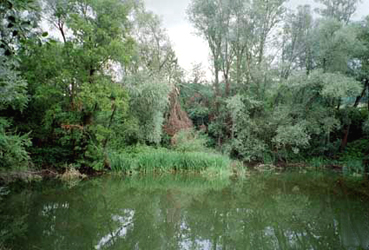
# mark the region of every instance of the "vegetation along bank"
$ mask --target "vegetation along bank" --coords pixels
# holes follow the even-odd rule
[[[189,171],[210,174],[229,174],[239,162],[249,163],[276,164],[304,163],[315,166],[327,165],[344,167],[359,173],[368,172],[369,152],[369,16],[358,20],[352,20],[359,0],[315,0],[321,4],[316,12],[308,5],[300,6],[295,10],[286,9],[286,0],[222,1],[192,0],[187,10],[187,15],[197,32],[209,45],[212,79],[206,78],[204,68],[197,63],[191,72],[185,72],[179,65],[175,52],[158,16],[146,10],[143,1],[122,0],[3,0],[0,4],[0,164],[1,177],[16,173],[60,173],[76,169],[86,174],[114,170],[126,172],[178,172]]]

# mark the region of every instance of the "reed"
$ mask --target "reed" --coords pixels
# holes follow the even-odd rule
[[[184,152],[172,151],[161,148],[157,149],[150,148],[137,154],[127,153],[110,153],[109,158],[112,170],[124,172],[142,172],[146,173],[151,172],[193,172],[217,174],[225,174],[231,171],[231,161],[228,157],[221,155],[212,153],[200,152]]]

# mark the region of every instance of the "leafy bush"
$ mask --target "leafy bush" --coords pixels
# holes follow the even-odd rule
[[[261,102],[257,101],[251,97],[237,95],[227,100],[226,107],[230,113],[233,125],[231,131],[233,139],[228,144],[227,149],[228,153],[238,155],[242,160],[249,161],[262,160],[264,155],[269,150],[266,141],[270,140],[269,133],[270,128],[265,127],[264,109]]]
[[[363,160],[366,152],[369,150],[369,139],[361,139],[348,143],[348,144],[344,152],[340,154],[340,161],[347,162],[357,160]]]
[[[21,136],[7,131],[10,125],[10,124],[7,120],[0,118],[0,170],[9,170],[13,168],[20,168],[29,166],[30,158],[27,152],[25,148],[31,146],[31,142],[27,134]]]
[[[285,149],[287,148],[291,148],[294,153],[297,154],[299,153],[301,147],[307,147],[309,144],[310,137],[307,133],[306,130],[306,126],[303,124],[297,124],[295,125],[279,126],[277,129],[277,135],[274,137],[273,142],[277,144],[277,148],[281,148]]]
[[[205,152],[209,150],[206,147],[207,140],[206,136],[192,130],[182,130],[176,134],[172,139],[172,148],[177,151],[184,152]]]
[[[15,110],[20,109],[18,110],[23,110],[26,106],[28,101],[27,92],[27,82],[19,76],[19,72],[15,71],[14,68],[16,65],[16,61],[8,59],[0,54],[0,110],[5,109],[10,106]]]

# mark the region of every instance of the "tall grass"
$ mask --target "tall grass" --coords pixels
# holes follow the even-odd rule
[[[312,158],[307,161],[310,166],[318,169],[321,168],[325,167],[327,164],[327,160],[325,158],[321,157],[314,157]]]
[[[109,159],[111,168],[113,171],[117,171],[128,172],[135,170],[137,167],[137,163],[135,159],[129,154],[113,152],[112,152],[108,154]]]
[[[172,151],[164,149],[153,149],[151,148],[137,154],[133,153],[110,153],[109,158],[112,170],[124,172],[141,172],[145,173],[152,172],[194,172],[205,173],[209,175],[225,175],[230,173],[231,169],[231,160],[226,156],[211,153],[199,152],[184,152]]]

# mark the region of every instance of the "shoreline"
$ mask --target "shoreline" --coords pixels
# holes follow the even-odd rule
[[[23,182],[28,182],[41,181],[45,179],[67,179],[65,180],[74,179],[81,179],[97,177],[112,173],[119,173],[126,176],[132,175],[131,171],[127,173],[123,171],[91,171],[91,169],[80,169],[63,169],[63,171],[58,171],[54,169],[44,169],[42,170],[24,170],[4,172],[0,172],[0,186],[5,186],[14,182],[20,181]],[[302,169],[330,170],[338,172],[344,172],[344,167],[346,166],[332,163],[324,164],[318,167],[307,163],[290,163],[280,162],[276,164],[266,164],[254,162],[250,163],[244,163],[243,166],[230,166],[231,176],[243,176],[247,170],[252,171],[264,172],[265,171],[284,171],[294,169]],[[187,173],[191,173],[194,171],[188,170],[184,171],[173,171],[169,174]],[[157,171],[153,171],[153,173],[162,172],[161,169]],[[368,176],[369,173],[362,173],[363,176]],[[164,171],[163,173],[169,173]]]

